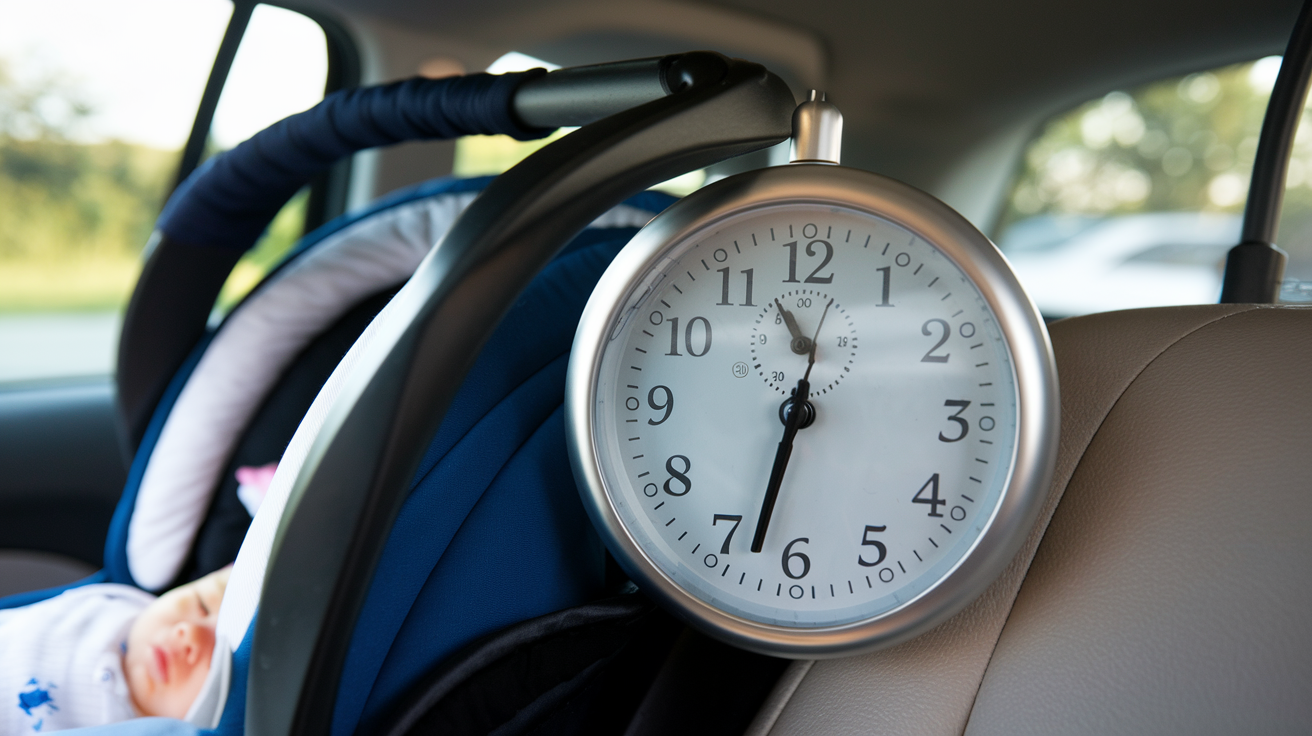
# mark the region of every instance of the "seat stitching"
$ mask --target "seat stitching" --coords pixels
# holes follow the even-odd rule
[[[420,585],[410,603],[411,610],[402,619],[393,633],[387,651],[383,656],[373,674],[368,693],[360,703],[360,707],[356,717],[356,729],[365,718],[365,712],[377,686],[379,677],[396,643],[396,638],[409,621],[415,604],[431,576],[446,554],[451,545],[461,533],[479,506],[484,500],[487,491],[493,487],[523,450],[525,446],[534,440],[560,410],[564,403],[555,405],[546,416],[532,431],[527,433],[524,439],[507,457],[506,461],[490,480],[481,495],[470,507],[448,540],[447,544],[434,562],[429,574]]]
[[[966,718],[958,733],[963,735],[967,729],[977,701],[980,689],[996,652],[997,645],[1008,622],[1029,566],[1041,545],[1048,524],[1055,513],[1066,487],[1081,465],[1077,462],[1060,490],[1050,489],[1049,493],[1057,493],[1056,498],[1045,502],[1045,506],[1051,505],[1051,512],[1035,521],[1035,528],[1043,527],[1030,554],[1030,559],[1020,577],[1020,581],[1011,597],[1011,603],[996,636],[976,686]],[[1106,418],[1120,401],[1124,394],[1143,372],[1178,342],[1204,328],[1229,317],[1254,311],[1261,307],[1254,307],[1223,315],[1203,323],[1171,342],[1145,363],[1143,367],[1128,380],[1104,414],[1095,421],[1099,430],[1095,430],[1080,451],[1081,458],[1092,443]],[[772,718],[763,731],[750,730],[749,733],[767,736],[772,733],[779,717],[787,708],[793,696],[800,689],[800,685],[811,672],[810,668],[791,685],[791,690],[778,706]],[[1025,551],[1024,547],[1017,554],[1021,554]]]
[[[983,671],[977,683],[969,712],[960,732],[964,736],[974,710],[983,681],[987,676],[1003,632],[1008,624],[1029,569],[1042,543],[1049,525],[1069,484],[1081,467],[1088,449],[1094,442],[1100,433],[1106,420],[1118,405],[1130,387],[1135,384],[1144,372],[1180,342],[1202,330],[1231,317],[1256,311],[1265,307],[1261,305],[1252,305],[1247,309],[1238,310],[1207,321],[1188,331],[1166,345],[1126,382],[1114,400],[1108,406],[1107,410],[1096,421],[1096,428],[1079,452],[1080,460],[1076,463],[1060,489],[1053,488],[1048,491],[1056,496],[1050,500],[1051,511],[1036,522],[1035,528],[1038,532],[1038,538],[1020,576],[1020,580],[1011,596],[1011,602],[995,637]]]
[[[499,399],[493,404],[457,438],[451,442],[450,447],[420,476],[414,478],[409,493],[413,493],[442,463],[453,452],[464,444],[469,437],[480,425],[482,421],[513,398],[518,391],[543,373],[551,368],[563,357],[567,357],[570,351],[566,350],[556,354],[513,386]]]
[[[554,364],[563,356],[568,356],[572,350],[572,340],[571,346],[557,353],[513,386],[484,413],[483,418],[493,412],[510,398],[518,390]],[[448,448],[423,475],[415,478],[411,485],[411,492],[454,450],[467,439],[468,435],[477,427],[482,418],[472,423],[461,435],[453,440]],[[610,241],[599,243],[587,246],[565,256],[562,260],[572,257],[579,253],[586,253],[606,244]],[[441,431],[440,424],[438,432],[434,434],[434,440]],[[473,373],[473,365],[468,373]]]

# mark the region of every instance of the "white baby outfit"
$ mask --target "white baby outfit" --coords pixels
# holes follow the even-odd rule
[[[135,717],[122,662],[131,625],[136,618],[156,597],[127,585],[99,584],[77,587],[45,601],[18,608],[0,610],[0,736],[14,736],[111,723]]]

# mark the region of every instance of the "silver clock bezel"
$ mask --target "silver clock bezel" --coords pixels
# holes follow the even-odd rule
[[[960,214],[932,196],[897,181],[871,173],[833,165],[793,164],[743,173],[710,185],[677,202],[645,226],[616,257],[597,285],[582,314],[569,360],[565,402],[567,442],[574,474],[587,512],[617,561],[647,594],[664,603],[704,632],[745,649],[776,656],[810,659],[851,655],[900,643],[942,622],[976,598],[1005,568],[1028,535],[1048,490],[1055,461],[1059,423],[1058,386],[1052,348],[1041,317],[997,248]],[[695,233],[742,212],[784,203],[838,206],[866,212],[898,224],[937,248],[971,280],[994,313],[1012,359],[1018,399],[1015,461],[995,512],[976,542],[947,574],[911,600],[878,616],[838,626],[798,628],[756,622],[717,609],[681,588],[650,559],[618,515],[602,475],[594,432],[595,394],[605,343],[626,315],[620,313],[671,249]]]

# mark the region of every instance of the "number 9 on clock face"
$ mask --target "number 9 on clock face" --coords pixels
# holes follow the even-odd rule
[[[1055,377],[1043,326],[996,250],[961,217],[923,193],[873,175],[833,166],[796,165],[740,175],[688,197],[647,226],[613,263],[588,304],[571,357],[568,406],[572,458],[586,506],[618,561],[642,587],[712,634],[748,648],[788,656],[833,656],[893,643],[934,624],[964,605],[1000,571],[1027,531],[1050,473],[1056,420]]]

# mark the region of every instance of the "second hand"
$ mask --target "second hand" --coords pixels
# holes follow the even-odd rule
[[[809,350],[807,369],[795,388],[791,407],[786,419],[784,433],[777,450],[751,547],[752,553],[758,553],[762,550],[765,537],[786,469],[790,458],[794,440],[804,415],[803,406],[809,397],[809,376],[815,361],[815,354],[818,336],[828,310],[834,301],[831,297],[822,314]]]

